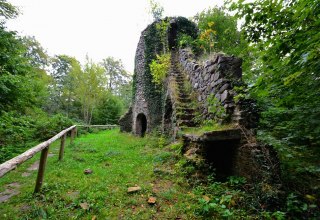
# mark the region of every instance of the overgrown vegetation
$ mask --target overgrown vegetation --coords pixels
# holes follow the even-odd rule
[[[289,218],[307,218],[316,219],[319,215],[319,182],[320,170],[318,161],[319,153],[319,125],[318,121],[320,109],[320,90],[318,73],[319,69],[319,51],[320,40],[318,32],[319,20],[319,1],[282,1],[258,0],[253,2],[239,1],[227,1],[227,7],[209,9],[198,14],[195,18],[200,30],[199,38],[195,40],[187,37],[180,39],[180,46],[190,46],[197,53],[203,49],[208,53],[212,51],[225,53],[243,58],[244,79],[249,86],[243,94],[244,87],[237,89],[241,92],[235,97],[235,101],[246,98],[256,99],[261,117],[257,131],[259,140],[266,144],[271,145],[277,150],[281,163],[283,187],[285,194],[280,209]],[[245,18],[239,32],[237,28],[237,19]],[[230,16],[227,8],[232,9],[235,16]],[[278,218],[277,214],[269,215],[265,218]],[[202,39],[206,44],[201,43]]]
[[[6,25],[7,19],[15,18],[20,12],[7,1],[3,0],[0,4],[0,121],[0,163],[22,152],[40,141],[45,140],[72,124],[77,123],[91,124],[92,122],[104,124],[109,123],[116,123],[120,116],[131,101],[131,85],[130,76],[124,69],[120,60],[110,57],[104,59],[102,63],[93,63],[88,57],[85,64],[81,65],[75,58],[65,55],[57,55],[50,57],[35,38],[27,36],[23,37],[14,32],[7,30]]]
[[[157,84],[158,86],[163,85],[164,81],[167,76],[169,70],[170,64],[170,53],[165,53],[167,54],[157,55],[157,59],[152,61],[150,65],[150,70],[153,78],[153,82]]]

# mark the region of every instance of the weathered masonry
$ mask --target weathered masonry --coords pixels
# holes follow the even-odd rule
[[[197,28],[195,24],[182,17],[176,18],[167,18],[162,21],[157,21],[151,24],[142,32],[136,53],[132,104],[129,110],[120,120],[121,131],[131,132],[137,135],[142,136],[156,129],[174,139],[182,137],[183,143],[182,151],[187,160],[195,166],[202,173],[209,171],[209,167],[214,167],[217,175],[222,178],[232,175],[244,176],[250,181],[276,185],[279,183],[279,170],[278,161],[272,148],[263,145],[256,141],[254,132],[258,119],[258,113],[253,100],[236,98],[238,94],[235,87],[246,87],[242,80],[242,60],[236,57],[226,55],[222,53],[216,54],[204,62],[199,62],[196,56],[190,50],[178,47],[177,42],[182,33],[193,38],[197,37]],[[171,55],[170,68],[162,88],[158,88],[152,81],[149,65],[156,55],[169,52]],[[197,135],[186,132],[192,128],[199,127],[199,122],[212,119],[228,126],[224,129],[214,130]],[[216,108],[222,108],[224,113],[223,117],[211,111],[212,99],[216,102]],[[167,27],[165,35],[156,27],[166,22]]]
[[[137,48],[135,58],[135,66],[133,84],[133,94],[132,105],[126,114],[121,118],[120,123],[121,131],[131,132],[137,135],[143,136],[144,134],[149,132],[156,128],[160,129],[162,122],[164,110],[163,103],[163,94],[152,81],[152,74],[151,76],[149,65],[153,59],[155,59],[157,54],[163,53],[164,48],[170,48],[172,51],[176,46],[177,35],[182,34],[187,34],[196,37],[197,30],[195,24],[182,17],[176,18],[167,18],[163,21],[169,23],[168,33],[165,40],[163,40],[163,34],[157,29],[157,25],[161,24],[162,21],[157,21],[151,24],[142,32]]]

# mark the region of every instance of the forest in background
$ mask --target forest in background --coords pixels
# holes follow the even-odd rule
[[[81,64],[76,58],[65,55],[55,55],[51,57],[35,38],[30,36],[19,36],[15,31],[9,31],[6,27],[7,19],[13,19],[19,15],[18,9],[6,1],[0,0],[0,127],[0,163],[5,161],[33,146],[38,142],[46,140],[65,128],[73,124],[116,124],[120,116],[129,106],[131,99],[131,75],[124,68],[121,61],[109,56],[99,63],[95,63],[87,57],[85,64]]]
[[[204,60],[214,53],[221,52],[243,58],[243,76],[248,88],[242,87],[237,88],[239,99],[254,98],[260,113],[260,122],[257,131],[259,140],[275,148],[281,161],[282,178],[286,193],[287,212],[294,216],[307,218],[315,217],[319,203],[319,187],[320,169],[319,165],[320,123],[320,79],[319,75],[320,65],[320,2],[307,0],[289,1],[258,0],[253,3],[242,1],[227,1],[224,7],[207,9],[197,14],[193,19],[199,27],[199,36],[195,39],[183,35],[179,40],[180,46],[189,47],[196,53],[202,55]],[[61,129],[73,123],[92,123],[96,124],[115,123],[121,114],[129,104],[131,97],[131,77],[124,71],[120,61],[109,57],[99,63],[94,63],[88,58],[86,64],[80,64],[75,58],[64,55],[49,57],[39,43],[32,37],[23,37],[6,29],[5,21],[18,16],[17,10],[7,2],[2,0],[0,4],[1,23],[0,28],[0,160],[4,161],[32,146],[37,142],[47,139]],[[156,16],[161,17],[161,9]],[[238,28],[239,20],[242,25]]]

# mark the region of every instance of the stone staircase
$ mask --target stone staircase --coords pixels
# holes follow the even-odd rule
[[[175,105],[176,111],[176,117],[177,125],[180,129],[186,127],[194,127],[197,125],[196,124],[193,119],[194,119],[195,115],[195,110],[193,106],[192,105],[192,101],[190,96],[191,95],[186,92],[185,85],[185,81],[187,80],[183,72],[181,72],[178,62],[177,52],[173,51],[172,50],[171,63],[171,67],[170,67],[172,75],[173,75],[176,82],[177,87],[176,90],[177,94],[176,107]]]

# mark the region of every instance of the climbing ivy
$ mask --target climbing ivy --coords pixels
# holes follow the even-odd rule
[[[166,54],[158,55],[157,54],[157,59],[152,61],[150,65],[150,70],[153,77],[153,82],[160,86],[163,84],[164,80],[166,77],[169,70],[170,64],[170,54],[168,53],[164,53]]]

